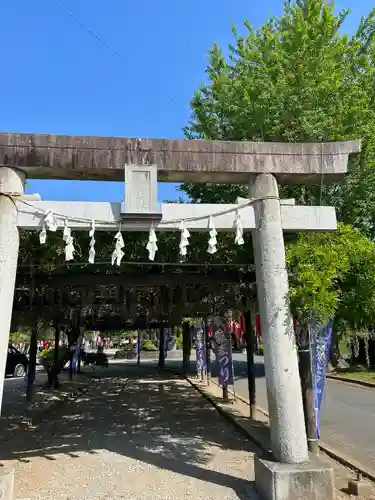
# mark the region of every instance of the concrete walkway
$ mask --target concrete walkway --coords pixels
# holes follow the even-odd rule
[[[83,396],[53,411],[39,424],[25,433],[9,435],[5,445],[0,446],[0,464],[15,467],[15,499],[45,500],[56,499],[85,500],[106,499],[179,500],[185,498],[213,500],[257,499],[253,489],[253,453],[258,451],[252,444],[236,433],[217,413],[215,409],[185,381],[166,373],[160,374],[150,366],[139,369],[123,364],[116,372],[102,372]]]

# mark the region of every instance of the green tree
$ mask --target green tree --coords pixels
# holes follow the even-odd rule
[[[349,15],[348,9],[336,13],[333,3],[322,0],[298,0],[285,2],[283,15],[272,18],[255,30],[248,19],[244,22],[244,34],[233,28],[233,42],[228,48],[228,57],[224,56],[222,49],[215,43],[210,51],[207,69],[208,83],[200,86],[191,100],[192,115],[185,131],[186,138],[226,140],[277,141],[323,141],[363,139],[362,153],[349,167],[349,174],[343,182],[325,186],[324,179],[318,186],[281,186],[281,196],[294,197],[301,204],[328,204],[336,206],[339,220],[360,229],[364,235],[375,238],[375,182],[374,57],[375,9],[362,19],[354,36],[343,34],[343,24]],[[348,226],[341,226],[337,234],[304,234],[288,239],[287,256],[291,287],[290,298],[293,313],[307,324],[313,315],[322,322],[334,313],[340,320],[338,326],[342,332],[367,327],[375,318],[372,242]],[[247,196],[247,185],[185,184],[180,188],[196,202],[233,202],[237,196]]]
[[[290,302],[293,315],[298,318],[299,323],[306,326],[315,318],[318,323],[324,323],[330,317],[335,317],[334,328],[334,335],[336,346],[343,337],[349,338],[369,329],[374,324],[375,312],[375,244],[357,230],[348,225],[340,224],[337,232],[328,234],[324,233],[318,234],[309,233],[300,234],[295,241],[287,245],[286,253],[290,286]]]
[[[375,204],[374,123],[374,55],[375,9],[362,21],[353,37],[341,33],[343,23],[349,14],[348,9],[335,14],[333,4],[320,0],[305,0],[294,3],[285,2],[283,15],[271,18],[256,31],[248,20],[244,20],[245,34],[241,34],[233,27],[234,42],[229,47],[229,57],[224,57],[222,49],[215,43],[209,54],[209,60],[206,70],[209,82],[198,89],[191,101],[192,115],[184,133],[189,138],[228,140],[277,141],[326,141],[364,138],[363,152],[355,165],[350,165],[351,173],[344,183],[324,186],[324,177],[320,186],[281,187],[282,196],[297,198],[297,202],[310,204],[323,202],[337,206],[340,219],[355,225],[371,235],[373,230],[367,211],[369,205],[375,217]],[[247,196],[247,186],[183,184],[181,188],[195,201],[210,202],[233,202],[236,196]],[[363,200],[367,197],[370,201],[366,208]]]
[[[331,233],[301,233],[297,239],[286,247],[286,254],[290,285],[290,298],[292,313],[303,321],[309,323],[314,316],[319,322],[325,322],[330,316],[338,315],[347,329],[364,329],[373,323],[375,316],[375,244],[355,229],[348,225],[340,224],[337,232]]]

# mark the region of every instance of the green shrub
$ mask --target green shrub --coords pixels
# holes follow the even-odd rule
[[[48,362],[50,362],[54,361],[55,353],[55,348],[51,347],[40,352],[40,356],[41,360]],[[59,354],[59,359],[63,358],[67,353],[68,348],[64,346],[60,346],[58,354]]]
[[[147,351],[157,351],[157,347],[155,342],[150,340],[148,340],[143,343],[142,350]]]
[[[114,359],[122,359],[126,358],[129,350],[127,349],[119,349],[121,350],[117,350],[114,355]]]
[[[264,351],[263,346],[261,343],[258,347],[258,355],[264,356],[262,355],[264,355]]]

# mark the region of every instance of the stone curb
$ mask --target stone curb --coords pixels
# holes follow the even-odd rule
[[[336,450],[324,443],[320,442],[319,447],[324,453],[337,462],[355,472],[359,472],[362,476],[374,482],[375,482],[375,472],[355,460]],[[268,412],[261,408],[256,406],[256,410],[269,418]],[[249,402],[244,398],[235,394],[236,398],[240,400],[249,406]],[[261,447],[263,451],[267,451],[262,444],[255,443]],[[214,381],[210,382],[214,384],[219,387],[219,385]],[[229,390],[229,394],[230,393],[234,396],[233,392]],[[253,439],[249,433],[250,439],[254,440]],[[236,422],[237,426],[239,424]]]
[[[163,369],[183,378],[205,398],[218,412],[222,416],[242,434],[256,444],[264,453],[268,453],[270,451],[267,444],[261,435],[253,428],[251,433],[245,429],[213,399],[197,384],[187,376],[175,370],[168,368]],[[335,450],[325,444],[320,442],[319,447],[324,453],[337,462],[355,472],[361,473],[363,477],[375,482],[375,472],[367,468],[363,465],[351,458],[346,456],[342,453]],[[246,399],[233,393],[230,389],[229,393],[237,399],[248,405],[250,404]],[[263,409],[259,407],[255,407],[257,411],[268,417],[268,413]],[[219,387],[219,386],[215,381],[211,380],[211,383]]]
[[[176,375],[184,379],[207,400],[216,410],[220,415],[240,432],[245,438],[250,440],[258,446],[262,452],[268,453],[270,451],[268,447],[259,433],[257,433],[254,429],[254,433],[250,435],[250,433],[245,429],[230,415],[212,398],[197,384],[189,377],[185,375],[178,371],[166,367],[160,370],[167,371]]]
[[[254,443],[264,452],[269,452],[268,448],[264,441],[259,434],[255,432],[251,434],[243,427],[223,408],[208,394],[201,387],[188,377],[184,377],[192,387],[200,393],[211,405],[215,407],[216,411],[227,421],[237,429],[245,438],[250,440]]]
[[[340,381],[341,382],[349,383],[366,387],[373,388],[375,389],[375,384],[374,382],[364,381],[352,378],[343,377],[330,374],[327,374],[326,377],[327,379]]]

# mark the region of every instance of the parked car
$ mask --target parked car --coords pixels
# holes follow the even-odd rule
[[[26,372],[28,364],[28,359],[26,355],[22,353],[12,345],[10,343],[8,347],[8,352],[6,366],[6,375],[11,375],[15,377],[23,377]]]

